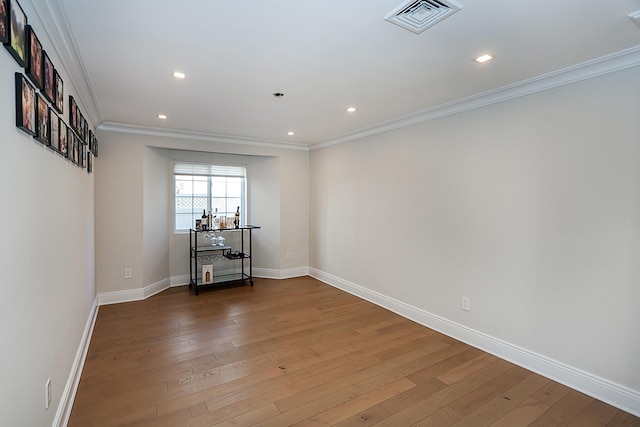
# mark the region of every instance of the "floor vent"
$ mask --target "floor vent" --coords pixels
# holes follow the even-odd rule
[[[463,6],[452,0],[408,0],[399,6],[385,16],[386,20],[418,34],[449,16],[460,10]]]

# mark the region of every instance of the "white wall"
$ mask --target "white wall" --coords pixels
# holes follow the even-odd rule
[[[312,151],[310,157],[310,266],[318,272],[436,316],[570,366],[640,396],[640,312],[635,305],[640,296],[640,70],[638,67],[355,141]],[[461,296],[471,297],[472,311],[461,311]]]
[[[161,150],[147,147],[144,151],[144,161],[143,174],[144,178],[143,189],[143,263],[144,267],[143,276],[143,283],[152,284],[161,282],[170,277],[170,255],[170,230],[166,225],[171,222],[172,201],[166,188],[171,188],[172,182],[169,167],[169,162]]]
[[[0,264],[2,297],[0,301],[0,329],[2,380],[0,387],[0,426],[45,426],[53,423],[82,340],[84,329],[95,308],[94,259],[94,176],[72,164],[15,127],[15,108],[14,73],[22,71],[4,47],[0,49],[0,178],[3,183],[2,206],[0,213],[3,235],[0,245]],[[64,80],[65,96],[64,120],[68,121],[68,94],[78,98],[74,85],[29,1],[20,2],[45,49]],[[45,381],[51,377],[52,399],[49,409],[45,409]],[[97,160],[94,168],[101,168]]]
[[[96,174],[96,219],[98,226],[96,241],[97,266],[96,281],[100,296],[116,295],[112,300],[120,300],[128,294],[134,300],[147,293],[143,290],[161,281],[173,278],[183,282],[189,271],[188,234],[174,234],[171,204],[172,180],[170,173],[173,160],[222,159],[226,162],[238,161],[247,165],[249,207],[247,221],[263,228],[254,232],[254,269],[276,276],[287,270],[306,269],[308,262],[308,151],[233,144],[103,131],[99,131],[101,172]],[[132,268],[134,273],[132,280],[123,278],[124,268]],[[286,260],[286,250],[296,255],[292,260]],[[162,211],[163,202],[169,211]],[[290,214],[281,215],[284,210]]]
[[[143,288],[143,224],[144,212],[143,208],[144,196],[143,192],[144,178],[143,170],[144,162],[144,146],[132,144],[119,140],[109,141],[98,131],[99,155],[96,162],[101,164],[95,173],[96,243],[96,285],[98,293],[107,292],[124,291]],[[132,268],[132,279],[124,279],[124,268]]]

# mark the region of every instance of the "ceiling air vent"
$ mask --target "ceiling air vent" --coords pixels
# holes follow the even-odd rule
[[[460,10],[463,6],[452,0],[408,0],[399,6],[385,16],[386,20],[418,34],[456,12]]]

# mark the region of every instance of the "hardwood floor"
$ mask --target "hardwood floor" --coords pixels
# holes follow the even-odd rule
[[[285,426],[296,424],[311,426],[574,426],[640,426],[640,419],[564,386],[429,329],[310,277],[281,280],[256,279],[254,288],[247,286],[205,291],[196,296],[184,287],[172,288],[144,301],[100,307],[89,350],[68,426]]]

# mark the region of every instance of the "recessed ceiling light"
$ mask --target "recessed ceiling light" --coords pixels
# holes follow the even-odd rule
[[[290,132],[289,130],[288,135],[291,136],[295,135],[295,132],[291,131]]]
[[[162,120],[166,120],[167,118],[167,116],[163,114],[159,114],[158,117],[158,118]]]
[[[479,63],[484,63],[494,58],[490,55],[488,54],[484,54],[480,56],[476,58],[475,57],[475,61]]]
[[[345,110],[348,112],[354,112],[358,110],[354,107],[350,107]]]
[[[187,76],[186,75],[185,73],[176,71],[176,72],[173,73],[173,77],[179,79],[183,79]]]

